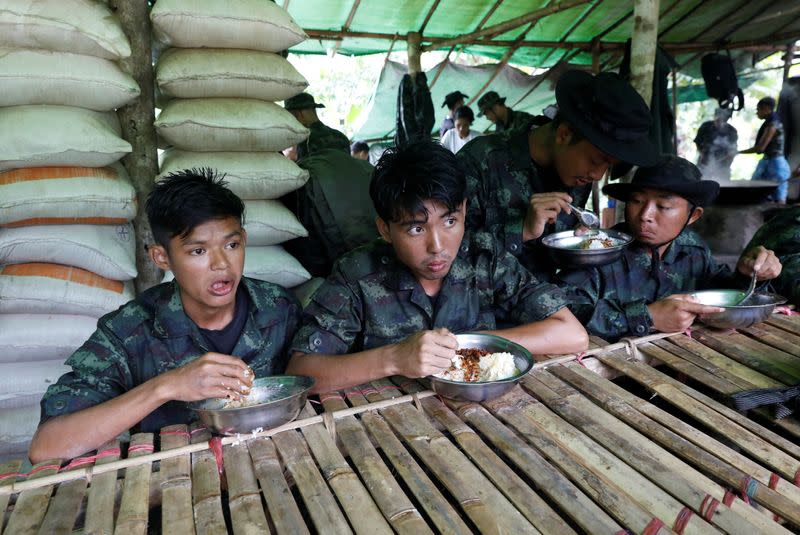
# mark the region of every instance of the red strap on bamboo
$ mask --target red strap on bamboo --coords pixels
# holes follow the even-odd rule
[[[60,470],[60,464],[51,464],[49,465],[44,465],[34,468],[29,472],[25,473],[21,472],[12,472],[4,474],[0,474],[0,480],[11,478],[23,477],[26,478],[32,475],[41,471],[48,470]]]
[[[161,431],[160,434],[162,436],[181,436],[189,438],[191,436],[189,432],[185,431],[175,430],[173,431]]]
[[[799,467],[795,474],[794,483],[796,486],[800,486],[800,469]]]
[[[768,485],[770,489],[776,489],[778,483],[780,479],[779,475],[773,472],[770,477],[769,483]]]
[[[702,517],[706,520],[710,522],[720,502],[711,496],[707,494],[704,498],[701,504],[700,509],[700,513]]]
[[[220,476],[224,470],[224,466],[222,448],[222,441],[221,437],[212,437],[208,442],[210,449],[214,456],[218,469]]]
[[[586,367],[587,366],[583,363],[583,359],[585,356],[585,352],[586,351],[582,352],[576,357],[576,362],[580,365],[584,367]]]
[[[663,521],[657,518],[653,518],[647,525],[642,532],[641,535],[656,535],[664,525]]]
[[[735,495],[730,489],[726,490],[725,494],[723,498],[723,504],[726,506],[730,507],[730,506],[733,502],[736,496]]]
[[[98,459],[111,456],[120,456],[120,448],[112,448],[99,452],[93,456],[79,457],[74,459],[67,465],[62,470],[68,470],[82,465],[94,463]]]
[[[679,513],[674,524],[673,529],[678,535],[682,535],[685,528],[688,523],[693,515],[693,511],[687,507],[684,507]]]
[[[140,444],[136,445],[133,445],[128,448],[128,454],[139,452],[145,452],[150,453],[154,452],[154,446],[151,444]]]
[[[692,339],[692,331],[691,327],[688,327],[684,332],[685,335],[691,339]]]

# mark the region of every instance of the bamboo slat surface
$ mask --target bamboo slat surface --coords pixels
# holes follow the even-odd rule
[[[441,399],[429,392],[427,382],[394,377],[319,397],[306,407],[296,422],[252,435],[215,439],[199,424],[168,426],[158,435],[135,433],[128,444],[110,443],[72,462],[48,461],[33,467],[22,461],[0,465],[0,535],[45,533],[188,534],[442,533],[643,534],[781,534],[800,533],[800,423],[794,415],[777,421],[768,407],[742,413],[731,408],[727,396],[751,389],[789,386],[800,382],[800,316],[774,316],[769,321],[738,331],[722,331],[696,326],[690,334],[655,335],[611,345],[595,337],[585,359],[563,356],[548,360],[539,357],[532,373],[504,396],[479,403]]]

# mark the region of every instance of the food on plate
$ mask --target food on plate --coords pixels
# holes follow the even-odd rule
[[[519,374],[515,364],[513,354],[505,352],[492,353],[484,350],[473,348],[464,348],[457,351],[450,367],[435,377],[460,382],[496,381],[513,377]]]

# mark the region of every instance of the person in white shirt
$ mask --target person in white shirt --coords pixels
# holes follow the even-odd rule
[[[471,126],[474,121],[474,112],[467,106],[462,106],[455,111],[455,127],[445,133],[441,140],[442,145],[454,153],[456,153],[471,140],[479,136],[478,132],[471,129]]]

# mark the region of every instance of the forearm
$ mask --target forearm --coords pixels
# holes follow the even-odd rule
[[[92,450],[128,430],[168,400],[160,387],[160,382],[156,377],[115,398],[95,406],[70,414],[55,417],[45,423],[38,428],[30,446],[29,456],[32,463],[55,458],[72,458]]]
[[[313,377],[315,381],[311,393],[320,393],[338,390],[365,383],[378,379],[397,374],[397,369],[394,364],[396,344],[357,353],[344,355],[333,355],[295,352],[292,356],[286,370],[287,375],[304,375]]]
[[[562,354],[582,351],[588,348],[588,335],[585,329],[570,311],[565,307],[546,319],[539,321],[507,329],[492,331],[492,333],[518,343],[527,349],[533,354]]]

